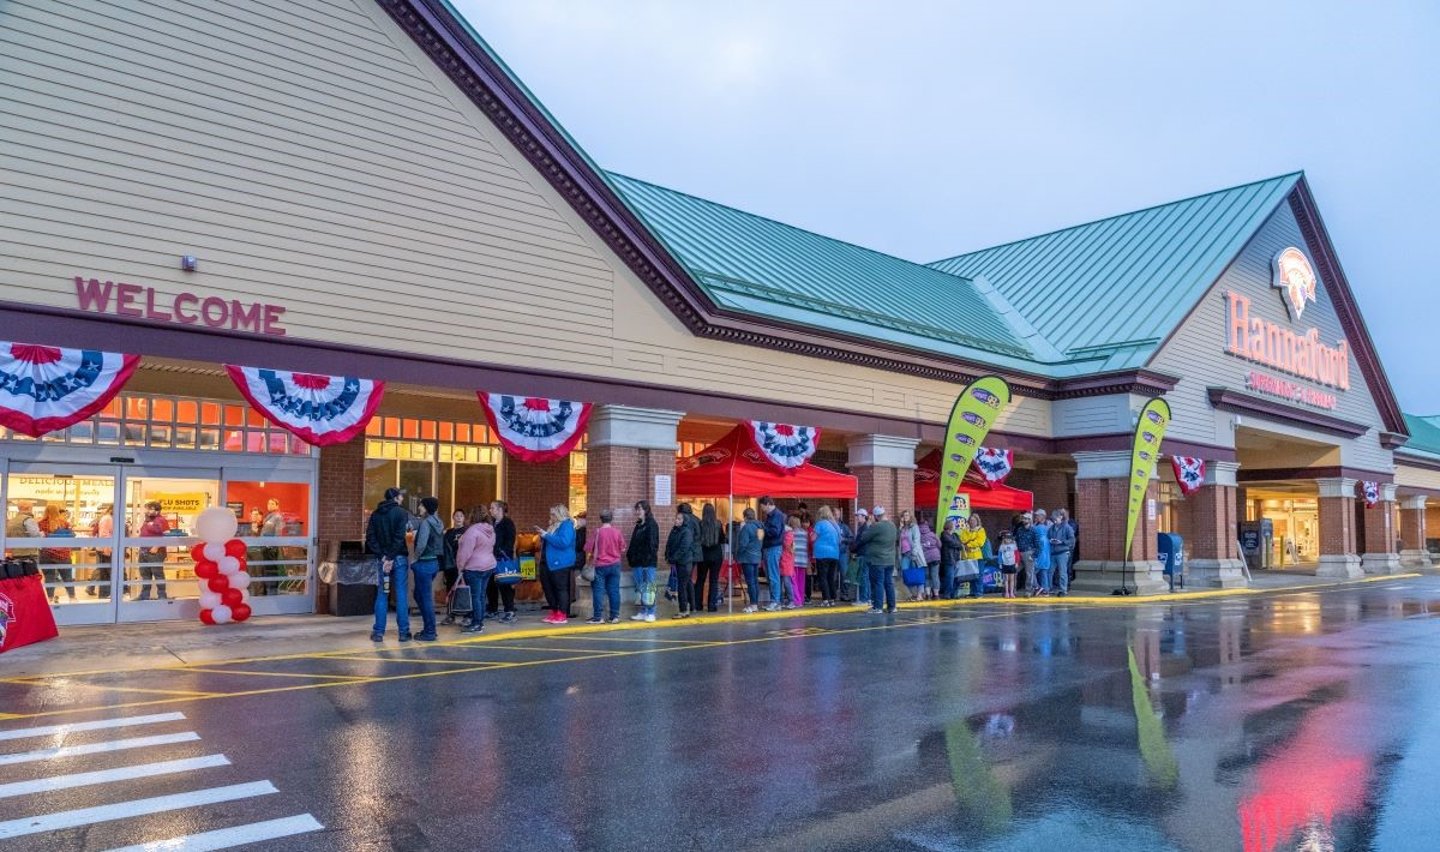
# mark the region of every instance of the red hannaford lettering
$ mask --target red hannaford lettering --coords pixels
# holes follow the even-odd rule
[[[1348,342],[1342,339],[1333,347],[1319,341],[1319,329],[1311,328],[1300,335],[1279,324],[1251,315],[1251,300],[1240,293],[1228,292],[1228,352],[1239,357],[1342,390],[1350,388],[1350,353]]]
[[[287,332],[280,322],[286,308],[274,304],[244,301],[184,292],[168,296],[151,287],[76,276],[74,280],[78,304],[82,310],[184,325],[202,325],[208,328],[232,330],[272,336],[285,336]]]

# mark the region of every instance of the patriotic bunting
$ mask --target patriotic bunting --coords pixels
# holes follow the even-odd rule
[[[315,446],[326,446],[345,442],[362,433],[381,402],[385,383],[367,379],[275,370],[231,365],[226,364],[225,369],[240,392],[254,408],[270,421]]]
[[[993,449],[981,447],[978,451],[973,461],[973,466],[977,468],[987,483],[992,484],[1002,483],[1013,470],[1013,451],[1008,449]]]
[[[504,449],[512,455],[525,462],[545,462],[565,457],[573,450],[583,436],[592,408],[592,403],[546,398],[476,392],[490,425]]]
[[[1171,460],[1174,475],[1183,495],[1187,496],[1197,491],[1203,484],[1206,471],[1206,465],[1204,459],[1174,455]]]
[[[85,349],[71,349],[0,341],[0,424],[22,434],[37,437],[69,426],[89,417],[106,406],[126,383],[138,365],[140,356]]]
[[[817,452],[820,435],[820,428],[777,423],[766,421],[749,421],[755,441],[769,463],[786,472],[791,472],[803,466]]]
[[[1379,483],[1375,481],[1362,481],[1361,485],[1364,502],[1367,508],[1375,506],[1379,502],[1380,494]]]

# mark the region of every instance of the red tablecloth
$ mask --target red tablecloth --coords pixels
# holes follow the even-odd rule
[[[59,633],[45,593],[41,576],[32,575],[19,578],[0,579],[0,652],[8,651],[21,646],[54,638]]]

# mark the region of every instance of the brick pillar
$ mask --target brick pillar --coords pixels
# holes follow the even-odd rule
[[[519,531],[530,531],[536,526],[549,526],[549,508],[555,505],[568,504],[570,463],[568,458],[539,463],[524,462],[507,455],[503,464],[503,484],[502,497],[508,504],[511,516]]]
[[[602,404],[593,412],[588,429],[587,514],[590,524],[598,528],[601,511],[611,511],[614,516],[614,525],[622,531],[628,541],[636,517],[633,506],[640,500],[648,500],[660,529],[661,557],[663,562],[663,545],[673,523],[676,507],[674,496],[678,425],[684,416],[684,412]],[[587,617],[592,609],[591,588],[581,581],[574,611]],[[624,570],[621,575],[622,601],[632,601],[633,574]],[[656,478],[667,477],[670,497],[666,505],[659,505]],[[660,582],[668,579],[662,564]]]
[[[1186,497],[1180,511],[1186,518],[1184,537],[1188,560],[1185,570],[1187,587],[1235,588],[1248,586],[1243,569],[1244,565],[1238,549],[1238,531],[1237,462],[1207,462],[1204,484],[1193,494]]]
[[[317,493],[313,497],[316,501],[316,526],[314,534],[318,547],[312,558],[315,563],[336,561],[339,553],[339,543],[344,540],[363,539],[368,507],[364,506],[364,469],[365,439],[363,435],[346,443],[321,447],[319,452]],[[330,614],[328,585],[317,582],[314,589],[317,614]]]
[[[1402,568],[1396,540],[1398,531],[1395,526],[1395,506],[1396,486],[1392,484],[1380,484],[1380,499],[1372,506],[1364,506],[1363,514],[1365,551],[1362,555],[1362,568],[1366,574],[1387,574],[1398,573]]]
[[[1317,479],[1320,535],[1319,562],[1316,577],[1358,578],[1364,575],[1360,557],[1356,552],[1355,499],[1356,479],[1338,477]]]
[[[1427,525],[1426,521],[1427,499],[1425,495],[1410,495],[1400,499],[1400,524],[1402,547],[1400,554],[1402,565],[1409,567],[1431,567],[1432,561],[1426,547]]]
[[[858,480],[858,506],[870,510],[877,506],[883,507],[890,518],[898,523],[900,512],[915,509],[914,494],[915,450],[919,443],[917,439],[872,434],[852,437],[848,443],[848,469]]]
[[[1157,523],[1148,513],[1149,501],[1158,501],[1158,480],[1152,480],[1147,493],[1147,505],[1142,508],[1128,556],[1124,551],[1129,499],[1131,453],[1127,451],[1075,453],[1077,495],[1075,516],[1082,559],[1075,564],[1076,577],[1071,590],[1089,594],[1107,594],[1123,585],[1136,594],[1154,594],[1168,591],[1169,587],[1158,558]]]

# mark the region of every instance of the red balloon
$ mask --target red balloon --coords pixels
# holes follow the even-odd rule
[[[194,572],[198,578],[205,579],[210,579],[219,576],[219,570],[217,564],[213,562],[204,561],[200,561],[195,564]]]
[[[232,620],[236,622],[242,622],[248,619],[252,613],[251,607],[243,602],[232,606]]]
[[[244,603],[244,591],[240,589],[228,587],[221,593],[222,603],[233,608],[238,605]]]
[[[194,545],[190,548],[190,552],[194,561],[198,562],[207,561],[204,553],[205,543],[201,542]]]
[[[213,612],[209,609],[202,609],[199,613],[199,617],[203,624],[210,625],[215,625],[216,623],[213,618]]]
[[[237,558],[243,558],[246,552],[246,546],[238,537],[227,541],[224,545],[224,550],[226,554]]]
[[[214,593],[221,594],[230,588],[228,578],[223,575],[219,575],[207,581],[208,588]]]

